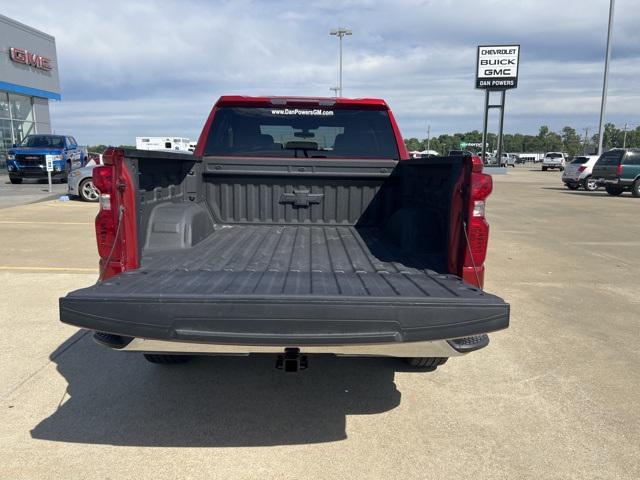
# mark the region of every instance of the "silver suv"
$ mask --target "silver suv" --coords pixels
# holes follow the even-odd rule
[[[575,190],[581,187],[589,191],[595,191],[598,187],[596,180],[592,176],[593,168],[599,157],[596,155],[583,155],[581,156],[577,156],[567,165],[562,177],[562,180],[569,189]]]
[[[566,158],[565,154],[561,152],[547,152],[544,157],[542,165],[542,171],[546,171],[548,169],[553,169],[557,168],[561,171],[565,169]]]

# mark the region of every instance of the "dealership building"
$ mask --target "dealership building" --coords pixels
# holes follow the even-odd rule
[[[0,164],[4,164],[6,150],[29,134],[38,133],[51,133],[51,124],[49,110],[49,100],[61,100],[55,41],[54,37],[4,16],[0,14]]]

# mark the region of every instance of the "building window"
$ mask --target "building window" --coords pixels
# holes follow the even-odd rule
[[[35,134],[34,122],[24,121],[17,121],[13,120],[13,131],[15,143],[21,143],[27,135]]]
[[[10,112],[9,105],[8,94],[4,92],[0,92],[0,119],[10,119]]]
[[[0,164],[4,157],[4,153],[11,147],[13,142],[12,138],[11,125],[11,121],[7,119],[0,118]]]
[[[9,94],[9,102],[10,106],[11,116],[14,120],[21,120],[26,121],[33,122],[33,113],[32,102],[31,97],[21,95],[13,94]]]
[[[19,143],[28,135],[37,133],[36,128],[32,97],[16,94],[4,92],[0,92],[0,166],[5,165],[6,150],[12,147],[13,143]]]

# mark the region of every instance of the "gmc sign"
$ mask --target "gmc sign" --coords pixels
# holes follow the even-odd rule
[[[46,71],[50,71],[52,68],[50,59],[46,57],[29,52],[25,49],[10,47],[10,57],[12,61]]]

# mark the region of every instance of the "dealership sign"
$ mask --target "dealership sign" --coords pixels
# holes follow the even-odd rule
[[[503,90],[517,87],[520,45],[491,45],[489,46],[478,46],[477,55],[476,82],[476,88],[496,90]]]
[[[33,67],[41,70],[50,71],[52,68],[50,59],[41,55],[37,55],[24,49],[12,47],[10,49],[10,56],[11,60],[17,63]]]

